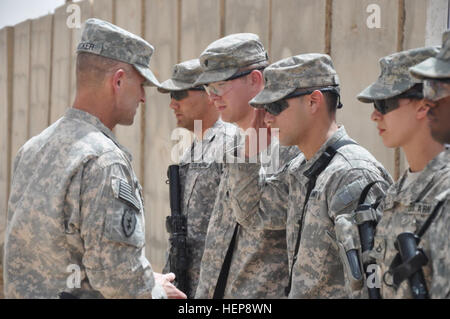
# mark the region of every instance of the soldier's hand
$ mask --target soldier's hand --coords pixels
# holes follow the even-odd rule
[[[155,280],[162,286],[165,291],[168,298],[169,299],[187,299],[187,296],[173,285],[173,281],[175,280],[175,274],[171,273],[166,274],[154,273]]]
[[[250,133],[246,135],[245,151],[245,155],[247,158],[252,157],[264,150],[270,145],[271,141],[271,132],[270,128],[265,124],[264,120],[266,112],[264,109],[255,109],[253,115],[252,121],[250,127],[256,131],[247,131]],[[267,129],[267,137],[266,141],[263,141],[260,135],[260,129]],[[253,143],[257,143],[254,146]],[[261,142],[266,142],[262,144]]]

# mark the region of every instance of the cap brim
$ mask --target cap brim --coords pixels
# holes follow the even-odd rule
[[[216,70],[206,71],[202,73],[194,84],[194,86],[202,85],[226,80],[236,73],[238,70],[238,68],[230,68],[232,69],[220,70]]]
[[[152,72],[148,67],[143,67],[139,65],[133,64],[133,65],[136,69],[147,81],[146,86],[153,86],[160,87],[160,83],[159,82],[156,78],[154,74]]]
[[[433,78],[437,79],[444,78],[450,78],[450,62],[438,59],[434,57],[430,57],[424,61],[410,68],[409,70],[413,76],[420,79],[427,78]]]
[[[296,90],[296,88],[275,89],[266,87],[248,103],[255,108],[262,108],[264,104],[266,104],[274,102],[282,99],[288,95]]]
[[[403,83],[394,85],[382,83],[380,81],[376,81],[361,92],[357,97],[358,100],[364,103],[371,103],[375,100],[381,100],[391,98],[401,94],[411,88],[416,84],[415,82]]]
[[[158,86],[158,91],[162,93],[168,93],[171,91],[179,91],[193,88],[195,86],[191,83],[188,83],[175,80],[171,79],[170,79],[161,83],[159,87]]]

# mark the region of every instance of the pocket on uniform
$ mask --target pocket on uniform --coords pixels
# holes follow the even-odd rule
[[[113,203],[108,209],[105,222],[105,237],[109,240],[134,246],[139,248],[143,247],[145,243],[143,214],[141,212],[141,207],[140,202],[136,196],[136,191],[126,180],[116,177],[112,177],[111,184],[114,196]]]

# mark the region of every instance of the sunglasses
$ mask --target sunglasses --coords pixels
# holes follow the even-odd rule
[[[409,92],[405,94],[402,94],[393,98],[380,100],[375,100],[373,101],[375,109],[379,112],[384,115],[398,108],[399,106],[399,99],[405,98],[408,99],[414,99],[418,100],[423,99],[423,94],[419,92]]]
[[[209,84],[203,85],[204,88],[208,95],[209,95],[213,94],[218,96],[222,96],[228,92],[231,88],[232,86],[230,81],[238,78],[243,77],[251,73],[252,71],[257,70],[262,70],[265,68],[256,68],[258,69],[253,69],[240,72],[239,72],[235,74],[223,81],[218,82],[213,84]]]
[[[196,87],[188,89],[177,91],[170,91],[170,98],[176,100],[176,101],[180,101],[187,97],[188,97],[189,93],[188,92],[189,90],[196,91],[204,91],[204,88],[202,87]]]
[[[282,99],[274,102],[265,104],[264,107],[270,114],[275,115],[279,115],[282,111],[288,107],[288,103],[287,100],[293,98],[311,94],[316,90],[308,90],[310,91],[294,92],[288,95]],[[325,88],[321,89],[316,89],[322,92],[334,92],[339,95],[336,89],[334,88]],[[339,104],[338,108],[340,108],[341,104],[339,99]]]

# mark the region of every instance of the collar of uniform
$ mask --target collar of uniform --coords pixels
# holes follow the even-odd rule
[[[211,142],[217,133],[218,131],[222,129],[224,125],[222,120],[220,119],[218,119],[214,124],[214,125],[207,129],[203,137],[203,142]],[[194,138],[196,143],[198,140],[196,136]]]
[[[311,159],[306,161],[306,165],[305,170],[309,169],[309,168],[322,154],[326,149],[329,146],[344,138],[349,139],[349,137],[346,132],[344,126],[339,126],[337,131],[326,141],[314,155]]]
[[[389,195],[406,205],[410,204],[417,201],[420,201],[424,198],[418,198],[424,196],[423,192],[428,193],[424,190],[429,189],[432,182],[436,175],[440,175],[441,170],[448,166],[450,154],[450,149],[445,149],[440,153],[428,163],[417,178],[415,182],[409,185],[405,188],[401,189],[406,177],[407,172],[405,171],[394,187],[390,187]],[[412,191],[411,187],[415,187],[414,191]],[[421,187],[417,187],[418,184]]]
[[[106,136],[114,142],[126,155],[131,162],[132,156],[130,152],[126,148],[120,144],[112,131],[108,128],[95,116],[87,112],[75,108],[71,108],[66,111],[65,117],[69,119],[77,119],[88,123],[94,126]]]

